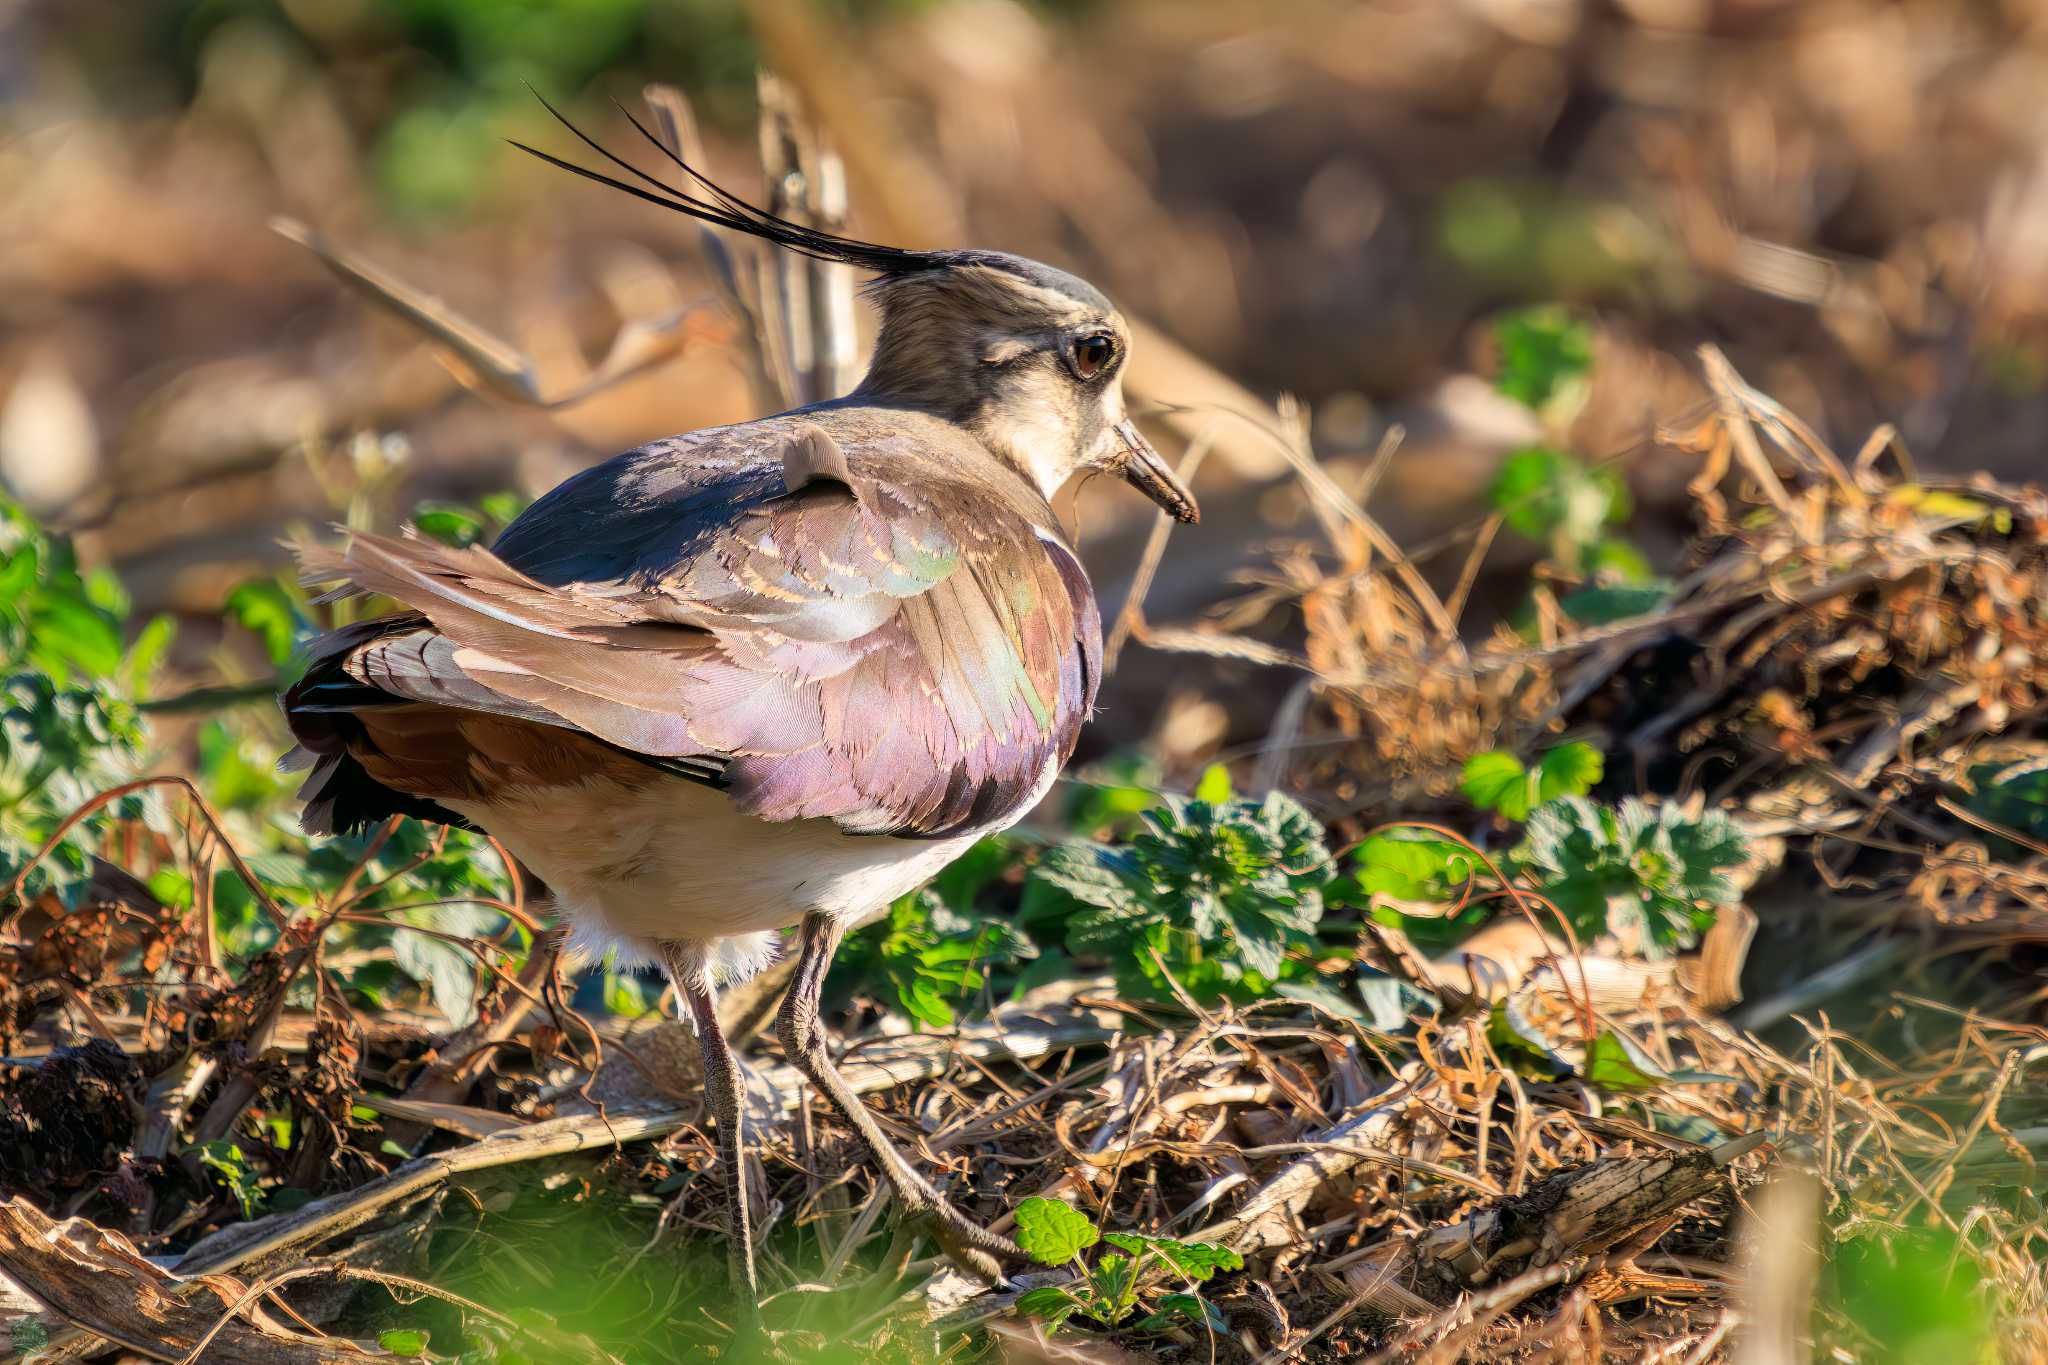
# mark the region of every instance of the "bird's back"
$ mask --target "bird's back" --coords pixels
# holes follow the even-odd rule
[[[1100,627],[1091,589],[1042,496],[956,427],[922,412],[834,404],[655,442],[578,474],[536,502],[487,551],[358,536],[343,553],[311,552],[312,572],[395,598],[412,610],[328,636],[285,706],[315,769],[307,785],[310,823],[336,828],[399,812],[451,819],[505,784],[572,780],[577,769],[634,762],[719,789],[746,816],[771,821],[826,818],[850,833],[946,838],[1013,820],[1071,749],[1099,681]]]
[[[493,543],[492,553],[518,570],[548,585],[640,582],[675,571],[712,547],[753,508],[787,493],[784,453],[797,432],[809,426],[822,431],[839,447],[855,475],[918,490],[948,523],[993,512],[1008,515],[1062,541],[1065,535],[1042,495],[959,426],[915,408],[881,408],[839,400],[753,421],[662,438],[575,474],[529,506]]]

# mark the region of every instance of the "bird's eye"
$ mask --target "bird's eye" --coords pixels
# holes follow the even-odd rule
[[[1076,338],[1071,344],[1071,360],[1074,371],[1082,380],[1093,379],[1109,365],[1114,354],[1114,340],[1108,333],[1093,333]]]

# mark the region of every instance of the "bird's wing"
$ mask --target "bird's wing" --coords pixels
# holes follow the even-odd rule
[[[625,498],[610,526],[575,482],[522,517],[491,551],[357,534],[343,550],[304,551],[307,574],[393,597],[419,616],[362,644],[332,644],[343,668],[314,674],[286,702],[310,721],[322,708],[367,710],[364,697],[340,695],[351,682],[378,694],[578,729],[610,745],[716,779],[742,808],[767,820],[828,816],[850,831],[930,836],[967,830],[1016,813],[1048,767],[1068,755],[1099,682],[1100,626],[1092,591],[1077,559],[1045,526],[968,482],[886,477],[869,461],[856,468],[818,426],[796,426],[781,440],[779,466],[752,461],[725,485],[726,502],[707,504],[700,479],[648,516],[644,499]]]

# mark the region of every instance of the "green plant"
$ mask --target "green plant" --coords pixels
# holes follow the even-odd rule
[[[1728,815],[1711,809],[1693,817],[1671,802],[1653,807],[1633,797],[1608,807],[1572,795],[1539,806],[1531,813],[1515,865],[1565,915],[1582,938],[1633,931],[1643,953],[1654,958],[1693,945],[1712,922],[1717,907],[1735,902],[1739,894],[1727,873],[1747,856],[1746,842]]]
[[[956,1006],[986,985],[990,968],[1012,965],[1035,952],[1030,940],[1004,920],[983,916],[974,907],[982,888],[1006,874],[1021,856],[1015,846],[999,836],[979,842],[924,889],[898,899],[883,918],[851,935],[837,957],[833,978],[835,994],[861,993],[891,1001],[911,1020],[930,1028],[949,1028],[956,1020]]]
[[[253,1217],[261,1200],[260,1176],[240,1147],[233,1140],[219,1139],[196,1145],[191,1149],[201,1164],[236,1202],[243,1218]]]
[[[1496,385],[1501,392],[1535,409],[1542,409],[1554,399],[1580,386],[1591,368],[1593,357],[1591,329],[1568,310],[1558,305],[1538,305],[1501,314],[1493,322],[1493,337],[1500,356]]]
[[[1560,598],[1557,605],[1572,620],[1585,627],[1598,627],[1658,611],[1672,598],[1673,586],[1669,581],[1651,576],[1637,554],[1623,580],[1581,589]],[[1609,539],[1600,543],[1607,547],[1626,544]],[[1592,571],[1600,572],[1596,564]],[[1633,547],[1627,547],[1633,556]]]
[[[891,905],[885,917],[850,940],[841,956],[846,976],[873,991],[879,985],[909,1019],[930,1028],[947,1028],[956,1022],[955,1002],[976,992],[986,983],[988,965],[1015,961],[1021,946],[1019,936],[1004,923],[963,914],[949,907],[940,895],[929,889],[904,896]]]
[[[1543,445],[1515,451],[1502,466],[1489,491],[1492,504],[1510,530],[1546,545],[1558,565],[1573,575],[1596,572],[1625,581],[1648,576],[1648,566],[1634,546],[1608,534],[1607,528],[1627,520],[1631,505],[1626,486],[1610,469],[1590,467],[1570,454]]]
[[[1062,1201],[1031,1197],[1016,1210],[1017,1241],[1034,1260],[1045,1265],[1071,1264],[1077,1274],[1073,1281],[1031,1289],[1016,1301],[1017,1310],[1056,1329],[1078,1314],[1106,1328],[1119,1326],[1166,1282],[1177,1282],[1178,1288],[1158,1296],[1152,1313],[1132,1326],[1139,1332],[1159,1331],[1186,1321],[1218,1332],[1228,1330],[1214,1305],[1202,1297],[1199,1287],[1220,1271],[1242,1269],[1242,1256],[1224,1247],[1130,1233],[1101,1233],[1084,1214]],[[1081,1253],[1101,1242],[1119,1249],[1099,1256],[1092,1269],[1083,1262]]]
[[[1284,978],[1303,976],[1304,958],[1318,948],[1313,935],[1323,912],[1322,888],[1330,880],[1331,864],[1318,823],[1296,801],[1275,792],[1260,802],[1168,799],[1145,814],[1145,830],[1120,847],[1073,840],[1051,851],[1035,868],[1025,907],[1025,923],[1054,929],[1071,950],[1108,960],[1123,991],[1153,998],[1172,998],[1175,983],[1198,1001],[1249,1000],[1271,993]]]
[[[530,500],[517,492],[499,491],[483,495],[474,506],[432,501],[417,504],[410,521],[422,534],[459,548],[490,541],[523,511]]]
[[[1461,788],[1479,809],[1494,811],[1512,820],[1525,820],[1536,807],[1564,796],[1585,796],[1604,775],[1604,755],[1591,745],[1576,741],[1545,750],[1534,768],[1528,768],[1515,754],[1497,749],[1474,755],[1463,767]]]
[[[1352,870],[1334,879],[1323,891],[1327,904],[1364,910],[1379,924],[1401,930],[1418,946],[1431,951],[1451,948],[1485,924],[1493,915],[1489,904],[1472,902],[1470,894],[1481,869],[1472,849],[1423,828],[1398,826],[1371,834],[1351,851]]]
[[[146,738],[137,705],[172,636],[169,618],[154,618],[124,647],[124,623],[130,612],[128,597],[111,573],[81,574],[68,540],[45,532],[19,504],[0,497],[0,822],[0,882],[13,877],[73,811],[101,792],[140,774]],[[114,803],[77,825],[31,875],[24,890],[31,896],[48,889],[66,896],[83,882],[105,831],[120,820],[140,818],[149,798],[139,794]]]
[[[1972,812],[2005,829],[2036,841],[2048,839],[2048,757],[2034,757],[2009,763],[1997,762],[1973,764],[1967,772],[1971,790],[1967,805]],[[2011,856],[2020,847],[2008,838],[1996,837],[1998,851]]]
[[[48,676],[57,689],[101,683],[131,697],[140,694],[169,644],[172,628],[169,617],[156,617],[124,648],[124,624],[132,609],[127,594],[111,571],[80,573],[69,539],[47,533],[19,503],[0,495],[0,676],[28,669]]]

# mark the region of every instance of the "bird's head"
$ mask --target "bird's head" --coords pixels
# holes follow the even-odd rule
[[[1103,470],[1119,473],[1182,522],[1199,518],[1195,500],[1133,424],[1125,405],[1121,376],[1132,340],[1126,320],[1097,289],[1075,276],[1021,257],[991,252],[926,252],[927,267],[879,274],[867,291],[883,314],[873,360],[856,396],[929,409],[963,425],[1049,498],[1076,471]]]
[[[1121,381],[1131,342],[1129,324],[1104,295],[1076,276],[1021,257],[989,251],[916,251],[868,243],[799,224],[739,199],[710,182],[634,120],[634,126],[687,177],[680,188],[655,179],[607,151],[562,119],[578,138],[642,184],[614,178],[517,143],[522,149],[567,170],[685,214],[804,254],[874,272],[866,292],[881,310],[881,324],[870,369],[853,397],[934,412],[964,426],[1048,498],[1077,471],[1115,472],[1182,523],[1199,520],[1193,496],[1129,419]]]

